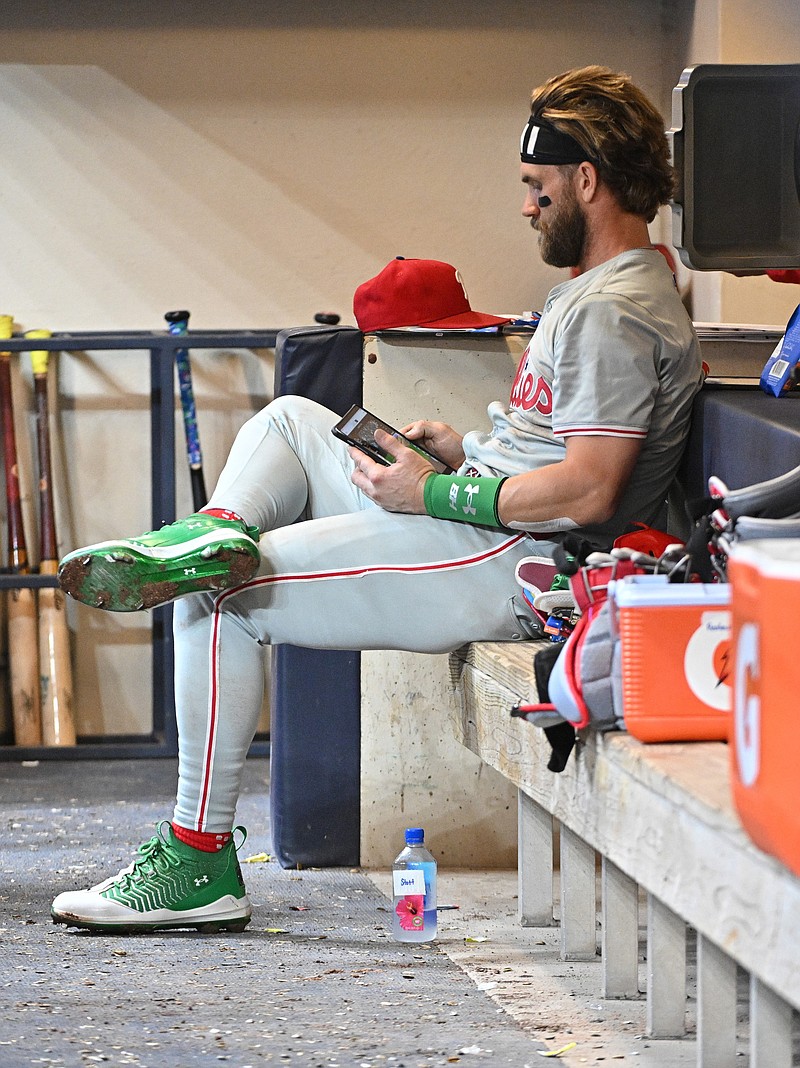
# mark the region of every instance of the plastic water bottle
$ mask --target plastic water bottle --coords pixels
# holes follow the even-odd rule
[[[410,828],[405,831],[405,847],[393,862],[393,936],[399,942],[426,942],[435,938],[437,931],[437,914],[436,891],[437,865],[434,858],[424,845],[424,831],[420,828]]]

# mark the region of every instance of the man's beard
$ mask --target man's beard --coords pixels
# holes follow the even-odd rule
[[[586,220],[573,191],[569,189],[546,225],[546,230],[538,227],[540,253],[544,262],[556,267],[574,267],[580,263],[584,250],[586,238]]]

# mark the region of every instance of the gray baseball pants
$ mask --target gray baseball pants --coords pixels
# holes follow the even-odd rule
[[[231,509],[260,529],[261,566],[247,585],[216,595],[196,594],[175,602],[175,688],[180,754],[176,822],[190,829],[221,833],[232,828],[245,759],[259,720],[264,692],[266,646],[282,643],[325,649],[400,649],[442,654],[472,640],[519,640],[530,636],[530,614],[516,597],[515,566],[524,555],[550,555],[555,545],[514,532],[494,530],[429,517],[388,512],[374,504],[350,480],[353,464],[345,444],[331,434],[337,415],[312,401],[292,396],[275,400],[245,424],[237,436],[208,506]]]

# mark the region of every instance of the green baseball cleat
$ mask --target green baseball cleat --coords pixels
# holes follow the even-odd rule
[[[135,538],[103,542],[76,550],[64,557],[58,569],[59,586],[71,597],[90,606],[117,612],[129,612],[150,609],[190,593],[224,590],[241,584],[252,578],[259,566],[258,528],[199,512],[183,520]]]
[[[51,908],[52,922],[94,931],[121,934],[184,928],[213,933],[224,931],[241,932],[251,920],[251,905],[246,893],[233,839],[217,853],[206,853],[188,846],[176,839],[168,820],[157,825],[157,834],[138,848],[136,860],[116,875],[87,890],[66,892],[58,895]],[[235,828],[244,835],[241,845],[247,836],[243,828]]]

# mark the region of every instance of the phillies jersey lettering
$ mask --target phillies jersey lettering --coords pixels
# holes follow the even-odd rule
[[[535,411],[545,416],[552,416],[553,406],[553,398],[552,387],[542,375],[537,373],[532,365],[531,354],[531,346],[529,345],[518,368],[512,388],[510,398],[510,407],[524,412]]]

